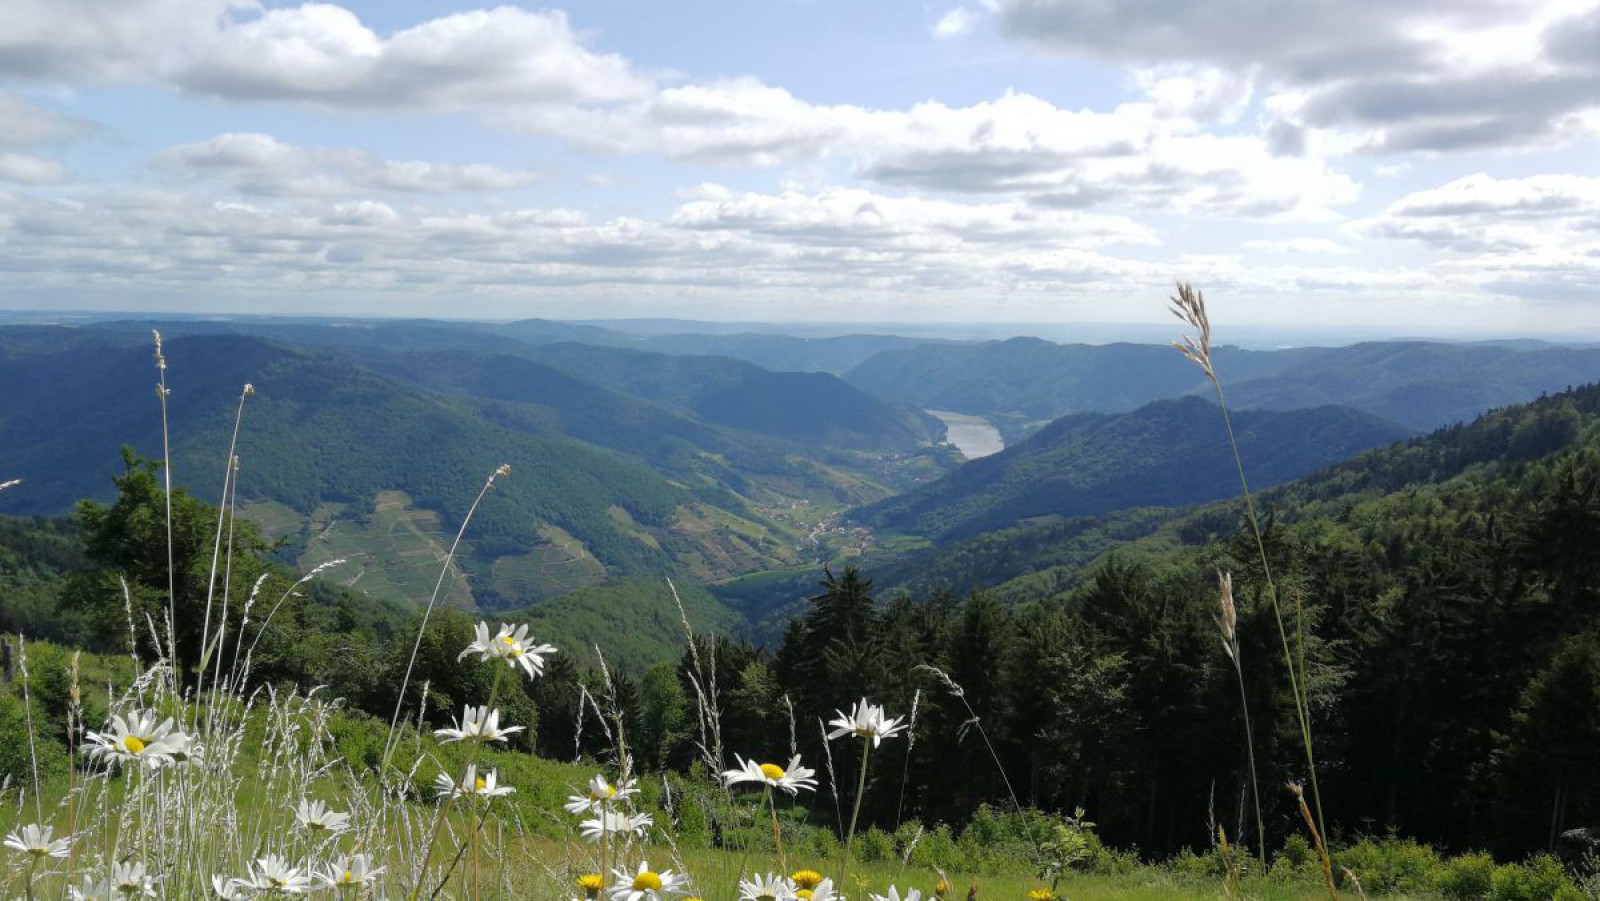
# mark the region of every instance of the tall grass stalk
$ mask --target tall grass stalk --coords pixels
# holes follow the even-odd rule
[[[1260,797],[1258,775],[1253,746],[1253,733],[1246,689],[1242,674],[1241,649],[1237,631],[1237,609],[1234,597],[1231,574],[1218,571],[1219,607],[1214,615],[1220,632],[1223,647],[1236,673],[1241,701],[1251,788],[1256,824],[1256,844],[1263,871],[1267,868],[1266,839]]]
[[[236,452],[245,400],[254,393],[253,385],[245,383],[239,397],[230,442],[225,462],[225,473],[214,539],[213,555],[208,576],[207,595],[201,637],[201,653],[197,670],[196,695],[203,693],[207,666],[212,649],[210,633],[217,579],[231,492],[236,489]],[[228,528],[230,559],[231,557],[232,529],[229,521]]]
[[[1247,519],[1258,552],[1269,602],[1280,639],[1295,705],[1295,711],[1308,771],[1316,821],[1320,832],[1325,832],[1310,721],[1309,700],[1304,652],[1305,640],[1302,612],[1297,601],[1296,643],[1291,644],[1276,583],[1273,576],[1253,495],[1250,489],[1222,384],[1216,372],[1211,349],[1211,329],[1202,292],[1187,283],[1178,283],[1176,296],[1170,298],[1172,314],[1196,330],[1172,345],[1200,368],[1214,388],[1245,504]],[[1324,860],[1325,869],[1332,863]]]
[[[510,469],[509,464],[501,464],[488,477],[464,517],[441,566],[439,575],[420,623],[404,676],[397,692],[396,706],[391,720],[380,767],[380,773],[386,773],[390,764],[405,696],[425,632],[443,585],[448,576],[461,540],[476,511],[498,477],[509,475]]]
[[[175,629],[177,621],[176,612],[176,575],[172,507],[172,477],[168,401],[171,394],[166,382],[167,363],[163,350],[162,338],[159,331],[152,329],[156,364],[158,372],[157,394],[160,404],[163,457],[163,470],[168,588],[168,658],[176,664],[178,657],[176,647]]]

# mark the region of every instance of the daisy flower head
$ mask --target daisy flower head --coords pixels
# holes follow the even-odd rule
[[[481,775],[474,763],[468,766],[461,781],[456,783],[446,772],[439,773],[435,781],[435,785],[440,794],[452,798],[470,795],[488,799],[505,796],[515,792],[514,787],[498,785],[498,771],[490,770]]]
[[[170,718],[158,721],[155,711],[133,711],[127,718],[114,714],[107,732],[88,732],[85,737],[90,741],[89,754],[96,759],[125,764],[140,764],[154,768],[173,762],[180,754],[186,756],[193,750],[190,737],[174,730],[174,721]]]
[[[625,799],[638,792],[636,779],[630,779],[618,784],[609,783],[602,774],[597,774],[588,782],[586,795],[571,795],[563,806],[570,813],[577,815],[599,811],[609,804]]]
[[[725,771],[721,776],[727,787],[746,782],[763,784],[767,786],[781,789],[795,796],[800,789],[812,790],[816,789],[815,771],[800,765],[800,755],[792,756],[787,768],[771,763],[757,763],[754,759],[746,760],[736,755],[740,768]]]
[[[886,895],[880,895],[873,892],[870,896],[873,901],[921,901],[922,895],[919,889],[909,889],[902,895],[897,887],[890,886]]]
[[[367,854],[356,854],[340,858],[327,865],[319,876],[322,887],[339,890],[362,887],[371,883],[386,868],[372,866]]]
[[[71,836],[59,839],[52,839],[53,826],[29,824],[7,834],[3,841],[4,846],[37,859],[42,859],[46,857],[60,859],[65,858],[70,854]]]
[[[530,679],[542,675],[546,656],[556,653],[557,649],[549,644],[532,645],[528,637],[528,626],[524,624],[516,627],[505,624],[491,637],[486,622],[479,622],[475,627],[475,639],[457,656],[459,660],[475,653],[480,660],[501,659],[513,668],[521,666]]]
[[[148,875],[143,864],[137,862],[119,863],[113,864],[110,882],[111,887],[119,898],[158,897],[154,879]]]
[[[831,879],[824,879],[811,888],[798,888],[795,894],[800,901],[844,901],[844,895],[835,893]]]
[[[306,894],[312,890],[312,879],[302,868],[293,866],[280,856],[270,854],[253,861],[249,877],[233,880],[233,886],[248,893]]]
[[[794,882],[788,877],[778,874],[766,874],[740,880],[739,888],[739,901],[795,901],[797,888]]]
[[[653,822],[650,815],[641,813],[632,815],[611,811],[602,811],[595,817],[584,821],[579,825],[582,838],[598,844],[607,835],[620,835],[636,837],[643,837]]]
[[[499,727],[500,711],[486,706],[477,707],[467,705],[461,718],[457,720],[455,728],[438,729],[433,733],[445,742],[466,741],[504,741],[511,735],[524,729],[522,726],[511,726],[503,728]]]
[[[687,878],[670,870],[658,872],[651,870],[647,861],[641,861],[636,872],[631,874],[621,868],[614,870],[615,881],[609,891],[610,901],[659,901],[678,897],[684,894]]]
[[[871,704],[863,697],[849,714],[836,710],[837,717],[828,724],[833,728],[828,734],[829,740],[849,735],[871,740],[875,748],[886,738],[892,737],[906,728],[899,717],[888,718],[882,706]]]
[[[315,834],[339,835],[350,828],[350,814],[333,810],[319,800],[311,801],[301,799],[296,811],[296,819],[301,827]]]

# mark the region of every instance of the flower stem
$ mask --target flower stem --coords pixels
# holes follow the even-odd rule
[[[780,860],[780,867],[783,872],[788,872],[788,866],[781,836],[781,831],[775,805],[775,801],[771,786],[767,785],[765,793],[771,815],[774,840]]]
[[[841,874],[840,885],[845,887],[853,842],[866,783],[868,767],[872,745],[870,739],[864,739],[862,761],[852,815],[843,854],[840,870]]]

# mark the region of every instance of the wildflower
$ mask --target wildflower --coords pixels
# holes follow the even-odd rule
[[[302,799],[297,808],[296,817],[302,828],[314,833],[325,833],[329,835],[338,835],[348,830],[350,817],[348,813],[337,812],[329,808],[321,801],[309,801]]]
[[[685,877],[668,870],[658,873],[649,869],[648,861],[641,861],[636,872],[630,875],[626,870],[619,868],[614,870],[615,880],[609,891],[611,901],[657,901],[676,897],[684,893]]]
[[[587,840],[598,843],[604,836],[621,834],[642,837],[654,821],[648,814],[636,814],[632,815],[604,810],[597,817],[583,821],[580,825],[581,835]]]
[[[250,892],[240,884],[242,880],[232,879],[219,875],[213,875],[211,879],[212,888],[217,897],[226,901],[242,901],[250,897]]]
[[[571,795],[564,806],[565,810],[575,815],[580,815],[601,810],[606,804],[625,799],[637,792],[637,780],[627,780],[618,785],[611,784],[601,775],[597,774],[589,782],[587,795]]]
[[[29,824],[7,834],[3,842],[4,846],[19,852],[28,854],[37,860],[47,857],[60,859],[69,856],[72,837],[52,840],[53,827]]]
[[[1027,894],[1028,901],[1056,901],[1057,896],[1051,889],[1039,887],[1029,890]]]
[[[890,886],[887,895],[880,895],[873,892],[870,896],[873,901],[921,901],[922,895],[919,889],[908,889],[904,895],[900,894],[898,888],[894,886]]]
[[[385,867],[372,867],[366,854],[356,854],[341,858],[325,867],[319,877],[323,888],[344,889],[364,886],[370,883],[383,871]]]
[[[943,899],[947,897],[952,890],[952,886],[944,877],[941,870],[941,877],[935,885],[933,891],[935,899]]]
[[[501,659],[514,668],[520,665],[531,679],[543,674],[544,657],[557,652],[555,646],[544,644],[530,647],[528,641],[528,626],[524,624],[514,628],[503,623],[497,633],[491,637],[486,622],[479,622],[475,627],[475,639],[458,656],[458,660],[477,653],[480,660]]]
[[[597,873],[581,874],[575,881],[577,888],[584,893],[585,898],[595,899],[604,887],[604,877]]]
[[[822,874],[814,870],[802,869],[791,874],[789,879],[800,889],[816,889],[824,880]]]
[[[849,714],[836,710],[838,716],[829,723],[833,730],[828,733],[829,740],[851,735],[871,740],[876,748],[884,738],[892,737],[906,728],[899,717],[888,718],[882,706],[869,704],[863,697]]]
[[[308,874],[299,867],[295,867],[279,856],[270,854],[254,861],[248,878],[233,880],[232,886],[246,892],[292,894],[304,894],[312,891],[312,881]]]
[[[477,770],[477,766],[473,764],[468,766],[462,779],[459,783],[453,781],[448,774],[442,772],[436,777],[435,784],[440,794],[453,798],[468,795],[474,795],[485,798],[494,798],[514,793],[514,787],[498,785],[497,771],[491,770],[480,776]]]
[[[158,767],[174,761],[179,754],[187,755],[193,748],[188,736],[174,730],[174,722],[170,717],[158,723],[154,711],[135,711],[125,719],[119,715],[112,716],[109,730],[104,733],[89,731],[86,736],[93,746],[89,748],[90,755],[96,758],[125,763],[139,763],[152,767]]]
[[[111,886],[119,897],[125,898],[146,897],[157,897],[155,882],[147,873],[143,864],[136,862],[114,863],[111,875]]]
[[[478,707],[467,705],[460,720],[456,722],[456,728],[438,729],[433,733],[446,742],[469,740],[474,741],[503,741],[509,736],[525,728],[521,726],[499,727],[500,711],[486,706]]]
[[[835,894],[831,879],[823,879],[813,888],[799,888],[795,893],[796,898],[802,901],[844,901],[844,896]]]
[[[1224,650],[1232,661],[1238,662],[1239,641],[1237,633],[1237,610],[1234,597],[1232,575],[1219,570],[1217,574],[1219,586],[1219,608],[1212,614],[1218,626]]]
[[[794,901],[796,897],[796,886],[789,878],[778,874],[769,874],[748,879],[740,879],[739,894],[740,901]]]
[[[816,771],[801,766],[799,754],[792,757],[787,768],[770,763],[757,763],[753,760],[746,760],[736,755],[740,768],[726,771],[722,774],[723,781],[729,788],[738,783],[752,782],[782,789],[795,796],[800,789],[814,790],[817,783],[813,777]]]

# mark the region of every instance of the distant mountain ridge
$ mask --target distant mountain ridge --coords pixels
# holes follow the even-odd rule
[[[1413,341],[1364,343],[1342,347],[1253,351],[1221,346],[1213,353],[1234,407],[1285,410],[1332,404],[1354,407],[1419,431],[1473,418],[1483,411],[1600,379],[1600,349],[1507,343],[1459,344]],[[1210,391],[1199,373],[1172,349],[1159,345],[1062,345],[1034,338],[1015,338],[1005,341],[941,347],[912,347],[878,354],[845,374],[846,380],[871,393],[924,407],[992,417],[1009,415],[1040,421],[1075,412],[1124,412],[1155,400]]]
[[[966,464],[937,481],[858,510],[852,515],[878,529],[918,535],[941,542],[1016,525],[1040,517],[1084,517],[1135,507],[1180,507],[1225,498],[1238,490],[1234,465],[1216,405],[1196,397],[1154,402],[1127,414],[1074,414],[1057,419],[1020,444]],[[1235,431],[1253,481],[1263,488],[1300,477],[1366,450],[1408,437],[1408,430],[1359,411],[1334,405],[1290,412],[1239,411],[1234,414]]]

